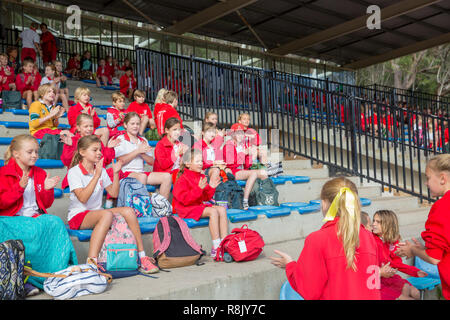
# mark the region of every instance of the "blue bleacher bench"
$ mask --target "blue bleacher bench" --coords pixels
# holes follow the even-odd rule
[[[256,213],[248,211],[249,210],[233,209],[227,209],[227,215],[230,222],[237,222],[255,220],[259,217]]]
[[[108,110],[106,109],[111,108],[111,105],[95,105],[94,107],[98,108],[102,110]]]
[[[367,198],[360,198],[361,205],[364,206],[370,206],[371,204],[371,200]],[[320,205],[321,201],[322,200],[312,200],[311,199],[310,204],[316,204]]]
[[[425,290],[432,290],[441,283],[438,269],[437,265],[433,265],[424,261],[420,258],[416,256],[415,259],[414,265],[421,270],[429,274],[425,277],[412,277],[406,278],[410,283],[420,291],[420,299],[423,300],[424,296]]]
[[[321,205],[302,202],[286,202],[288,203],[283,203],[279,205],[282,207],[288,208],[291,210],[299,212],[300,214],[304,214],[314,212],[320,211],[320,206]]]
[[[36,166],[44,169],[63,168],[64,166],[64,165],[61,160],[47,159],[38,159],[35,164]],[[0,160],[0,167],[4,166],[4,160]]]
[[[118,87],[116,86],[101,86],[102,89],[107,90],[118,90]]]
[[[271,209],[264,212],[267,218],[272,218],[277,217],[286,216],[291,214],[291,209],[286,207],[281,207],[281,206],[275,209]]]
[[[57,198],[61,198],[63,195],[63,190],[59,188],[54,188],[54,197]]]
[[[84,80],[80,80],[85,83],[96,84],[96,80],[88,79],[82,79]]]
[[[29,129],[29,124],[28,122],[10,121],[0,121],[0,125],[2,125],[6,127],[6,128],[25,129]],[[59,124],[58,127],[60,129],[70,129],[70,125],[66,124]]]
[[[279,299],[282,300],[304,300],[304,298],[294,290],[293,290],[288,281],[285,281],[282,286],[280,291],[280,295]]]

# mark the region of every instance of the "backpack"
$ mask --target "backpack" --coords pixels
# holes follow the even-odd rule
[[[250,193],[248,202],[250,206],[271,205],[269,206],[279,206],[278,199],[279,193],[272,179],[268,178],[264,180],[257,178],[252,189]]]
[[[144,137],[149,141],[159,141],[161,138],[158,133],[157,129],[156,128],[154,129],[150,129],[144,133]]]
[[[22,109],[22,97],[20,92],[18,91],[3,91],[2,94],[2,108],[5,109],[10,109],[8,108],[17,109]]]
[[[137,217],[149,216],[151,207],[150,195],[145,186],[142,184],[135,178],[128,177],[120,180],[120,185],[119,194],[117,202],[117,207],[129,207],[133,208]]]
[[[38,154],[40,159],[51,159],[60,160],[63,151],[64,143],[60,140],[60,136],[58,133],[57,135],[51,134],[45,134],[40,143],[39,153]]]
[[[25,248],[23,244],[22,240],[8,240],[0,244],[0,300],[20,300],[25,298],[24,281],[23,275],[24,271]]]
[[[171,216],[173,213],[173,211],[171,203],[163,196],[157,193],[152,193],[150,200],[150,201],[152,208],[151,215],[154,217],[158,217]]]
[[[217,187],[214,196],[214,200],[219,203],[222,202],[227,202],[227,208],[232,209],[243,209],[243,190],[241,186],[240,187],[235,178],[231,173],[226,173],[226,179],[222,178],[222,182]]]
[[[265,244],[260,234],[257,232],[248,228],[246,224],[239,228],[234,228],[229,235],[224,238],[217,249],[217,253],[214,259],[216,261],[224,261],[223,257],[226,252],[236,261],[250,261],[256,259],[260,254]]]
[[[204,264],[199,262],[200,258],[206,253],[196,242],[191,235],[188,226],[184,220],[176,216],[170,216],[168,217],[161,217],[157,224],[153,234],[153,244],[154,252],[153,257],[156,261],[156,265],[160,268],[173,268],[187,266],[195,264],[198,265]]]

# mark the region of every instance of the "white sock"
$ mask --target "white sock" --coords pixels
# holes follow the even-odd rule
[[[141,251],[139,252],[138,253],[140,259],[141,259],[146,256],[145,251]]]
[[[219,238],[217,239],[216,239],[212,241],[213,245],[213,249],[217,249],[219,246],[221,242],[220,238]]]

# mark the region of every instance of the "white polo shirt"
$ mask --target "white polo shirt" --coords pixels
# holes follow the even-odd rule
[[[117,139],[120,139],[121,142],[118,146],[114,147],[116,159],[122,156],[130,153],[136,150],[139,146],[140,142],[147,143],[148,145],[148,141],[143,137],[138,136],[139,142],[137,143],[132,142],[127,132],[124,134],[119,136]],[[123,172],[144,172],[144,168],[145,162],[143,158],[139,155],[132,160],[121,168]],[[153,149],[151,152],[145,153],[149,156],[153,157]]]
[[[80,202],[75,194],[73,190],[81,188],[85,188],[93,178],[93,174],[89,174],[84,167],[80,164],[71,168],[68,172],[68,182],[71,193],[70,196],[70,203],[68,217],[68,221],[78,214],[87,210],[98,210],[102,209],[102,204],[104,189],[113,183],[112,182],[104,168],[102,170],[101,176],[89,200],[85,203]]]
[[[33,30],[29,29],[25,29],[27,30],[22,31],[20,35],[20,37],[22,40],[22,48],[29,48],[36,49],[34,43],[40,43],[40,38],[37,32]]]
[[[31,217],[37,213],[39,213],[39,208],[36,201],[36,197],[34,187],[34,182],[33,178],[29,178],[28,183],[24,191],[23,196],[23,203],[22,207],[16,214],[16,216],[20,216]]]

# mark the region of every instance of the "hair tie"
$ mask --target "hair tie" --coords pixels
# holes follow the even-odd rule
[[[350,216],[353,220],[355,216],[355,204],[356,198],[353,192],[352,192],[350,188],[346,187],[342,187],[339,192],[335,197],[332,202],[323,221],[324,222],[330,221],[334,220],[336,215],[338,211],[338,203],[341,196],[345,193],[346,193],[346,197],[345,206],[350,215]]]

